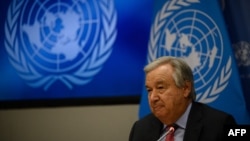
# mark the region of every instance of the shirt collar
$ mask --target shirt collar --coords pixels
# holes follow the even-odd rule
[[[190,112],[192,104],[193,103],[190,103],[187,108],[183,115],[176,121],[176,124],[181,128],[185,129],[186,127],[188,116]]]

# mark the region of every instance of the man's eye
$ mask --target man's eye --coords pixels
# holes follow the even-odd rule
[[[147,91],[149,94],[152,90],[151,89],[147,89]]]
[[[165,87],[161,86],[156,87],[159,89],[163,89]]]
[[[157,87],[158,93],[162,94],[160,93],[164,93],[164,91],[165,87],[161,86],[159,86]]]

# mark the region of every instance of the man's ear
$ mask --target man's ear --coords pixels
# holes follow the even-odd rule
[[[183,88],[184,90],[184,97],[187,97],[185,98],[189,97],[189,96],[191,92],[191,82],[189,81],[185,81],[185,84]]]

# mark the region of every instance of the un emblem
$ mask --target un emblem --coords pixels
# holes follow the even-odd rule
[[[151,28],[149,48],[148,63],[154,60],[160,56],[176,56],[184,58],[189,64],[194,74],[195,80],[195,86],[197,94],[197,100],[204,103],[208,103],[212,102],[218,98],[220,93],[227,85],[232,72],[231,65],[231,57],[229,57],[226,65],[222,64],[223,48],[223,39],[220,30],[217,25],[211,17],[202,11],[195,9],[183,9],[185,7],[187,7],[194,3],[200,2],[198,0],[184,2],[170,1],[165,3],[162,9],[158,11],[153,24]],[[180,10],[178,9],[183,8]]]
[[[237,59],[237,64],[240,68],[244,68],[248,69],[250,66],[250,58],[249,60],[250,54],[250,43],[246,41],[240,41],[238,42],[234,44],[233,43],[233,48],[235,53],[236,61]],[[250,79],[250,74],[246,71],[241,71],[241,73],[240,77],[246,79]]]
[[[112,51],[112,46],[116,38],[116,25],[117,17],[115,8],[112,0],[102,0],[96,1],[88,0],[84,1],[80,0],[58,1],[13,1],[10,6],[8,12],[7,19],[5,23],[5,46],[9,56],[10,62],[27,84],[33,87],[43,87],[46,91],[55,81],[60,81],[72,90],[73,85],[84,85],[91,81],[96,74],[101,70],[102,66],[109,57]]]
[[[238,42],[234,44],[233,43],[233,47],[235,54],[235,56],[237,60],[238,64],[238,66],[243,67],[249,67],[250,65],[250,58],[249,60],[250,54],[250,43],[246,41],[242,41]]]

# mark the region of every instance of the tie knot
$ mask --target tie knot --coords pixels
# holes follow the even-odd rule
[[[169,129],[174,130],[172,132],[177,130],[179,126],[176,124],[172,124],[168,126],[167,129],[167,130],[171,130]]]

